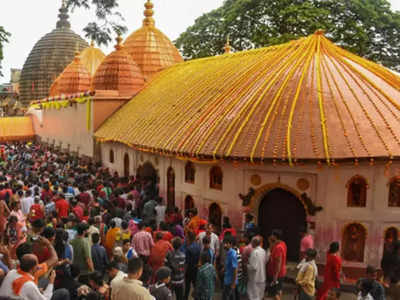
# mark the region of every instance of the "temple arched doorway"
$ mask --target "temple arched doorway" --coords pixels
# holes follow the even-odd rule
[[[158,178],[157,171],[152,164],[153,163],[147,162],[143,163],[145,164],[139,166],[137,170],[136,175],[138,179],[145,182],[152,181],[153,183],[157,183],[158,182]]]
[[[301,238],[300,233],[300,229],[306,227],[306,211],[301,201],[293,194],[285,189],[275,188],[266,193],[260,203],[258,218],[258,223],[265,241],[267,241],[269,235],[274,229],[278,229],[282,230],[283,236],[282,240],[287,244],[287,259],[290,261],[298,261],[300,252],[300,242]]]
[[[221,225],[222,219],[222,211],[220,206],[216,203],[212,203],[209,207],[209,223],[213,224],[217,232],[219,232],[221,231],[222,223]]]
[[[124,175],[125,177],[129,177],[130,175],[130,161],[128,153],[125,153],[124,158]]]
[[[185,198],[184,205],[184,209],[185,213],[186,211],[195,207],[193,198],[191,197],[193,196],[188,195]]]

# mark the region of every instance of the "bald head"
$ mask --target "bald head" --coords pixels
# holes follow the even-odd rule
[[[20,261],[20,267],[22,271],[27,272],[33,272],[35,267],[37,266],[38,262],[37,256],[33,254],[27,254],[23,255]]]
[[[252,247],[255,248],[259,246],[260,246],[261,242],[260,238],[258,237],[253,237],[251,241]]]

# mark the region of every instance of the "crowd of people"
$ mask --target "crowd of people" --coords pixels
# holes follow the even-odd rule
[[[228,217],[224,217],[222,228],[218,228],[198,215],[196,208],[190,209],[182,214],[178,207],[166,207],[159,193],[156,178],[135,176],[121,177],[89,159],[81,159],[36,143],[15,142],[0,145],[0,298],[8,299],[51,300],[85,299],[138,300],[189,300],[210,300],[215,298],[216,290],[221,290],[223,300],[255,299],[260,300],[269,297],[282,300],[283,283],[286,276],[286,246],[280,230],[274,230],[264,239],[250,215],[246,215],[244,228],[239,233],[232,227]],[[312,236],[302,229],[303,234],[300,251],[303,259],[298,266],[296,297],[301,300],[316,299],[336,300],[340,298],[341,263],[338,243],[332,243],[328,252],[323,284],[317,292],[315,284],[318,276],[318,268],[315,262],[317,252],[314,248]],[[385,300],[385,292],[382,285],[376,280],[376,270],[372,267],[367,270],[368,276],[358,282],[359,299]]]

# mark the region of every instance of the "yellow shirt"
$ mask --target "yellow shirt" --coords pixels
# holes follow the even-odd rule
[[[311,264],[307,263],[306,266],[302,267],[299,272],[296,278],[296,283],[300,286],[301,286],[305,293],[311,296],[314,296],[315,292],[315,281],[316,273],[314,268]]]
[[[111,289],[112,289],[111,300],[153,300],[153,298],[148,290],[144,288],[141,281],[125,277],[125,278],[119,280],[115,282],[112,282]]]

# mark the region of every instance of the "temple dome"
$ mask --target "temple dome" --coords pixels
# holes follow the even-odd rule
[[[136,149],[165,155],[208,160],[239,160],[251,162],[278,162],[292,165],[309,161],[322,162],[333,165],[340,161],[365,161],[400,159],[400,77],[383,67],[349,52],[335,45],[319,31],[313,35],[281,45],[193,60],[173,66],[159,73],[142,91],[107,120],[94,135],[100,141],[118,141]]]
[[[134,32],[125,40],[124,45],[127,50],[141,69],[145,78],[147,81],[156,73],[170,66],[183,61],[183,59],[176,47],[162,32],[155,27],[155,22],[153,18],[153,5],[150,0],[149,0],[145,4],[146,9],[144,13],[145,17],[143,21],[143,25],[141,28]]]
[[[100,65],[106,56],[99,48],[94,47],[94,42],[92,41],[91,45],[80,53],[80,56],[82,64],[86,67],[92,77],[93,77],[96,72],[97,69]]]
[[[98,69],[93,79],[93,90],[118,90],[120,94],[129,95],[135,94],[142,89],[145,83],[143,74],[138,66],[134,61],[130,55],[121,44],[122,39],[118,36],[117,41],[116,50],[106,57],[98,68]]]
[[[63,5],[60,10],[59,19],[56,28],[51,32],[47,34],[36,43],[25,62],[21,73],[20,88],[20,98],[23,103],[26,104],[33,100],[44,98],[49,95],[49,89],[52,83],[57,77],[74,58],[75,51],[81,51],[88,46],[87,42],[71,30],[68,20],[67,8]]]

